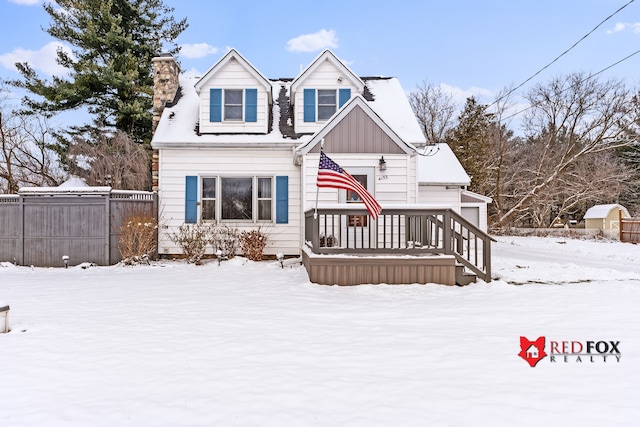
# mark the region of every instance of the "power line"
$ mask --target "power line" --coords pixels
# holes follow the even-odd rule
[[[549,63],[539,70],[516,87],[512,89],[489,105],[488,107],[490,107],[507,97],[523,86],[561,58],[562,57],[573,49],[581,42],[589,36],[599,28],[603,24],[636,0],[631,0],[625,4],[618,9],[613,13],[606,18],[597,25],[590,31],[576,42],[573,45],[558,56]]]
[[[561,93],[573,88],[579,84],[588,80],[602,73],[619,64],[640,53],[640,50],[637,50],[629,55],[602,69],[595,73],[591,74],[585,78],[579,81],[573,85],[561,91]],[[506,117],[499,119],[502,121],[507,120],[532,108],[540,104],[535,103],[529,106]],[[487,107],[487,108],[493,105],[501,99],[507,95],[505,95]]]

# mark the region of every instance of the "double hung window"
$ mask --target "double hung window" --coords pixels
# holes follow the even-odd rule
[[[224,89],[224,121],[242,121],[243,117],[243,90],[237,89]]]
[[[320,89],[318,92],[318,105],[317,109],[318,113],[318,120],[323,121],[328,120],[336,111],[337,102],[336,101],[336,90],[324,90]]]

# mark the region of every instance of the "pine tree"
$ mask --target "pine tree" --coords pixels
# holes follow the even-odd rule
[[[152,121],[151,111],[153,82],[152,67],[152,58],[162,52],[164,45],[168,45],[168,52],[175,54],[180,50],[174,42],[177,37],[187,26],[186,19],[176,22],[171,14],[174,9],[165,6],[161,0],[56,0],[56,4],[48,3],[43,6],[53,21],[45,31],[55,38],[73,46],[71,55],[60,49],[56,60],[68,70],[68,76],[54,76],[50,81],[41,79],[27,63],[16,64],[24,80],[13,81],[14,85],[24,88],[38,97],[25,97],[23,103],[29,112],[51,115],[57,112],[85,107],[96,121],[104,122],[110,127],[124,132],[136,141],[146,143],[150,142]]]
[[[488,188],[489,172],[489,165],[491,161],[491,142],[490,133],[494,115],[486,112],[486,106],[477,103],[474,96],[466,99],[465,107],[458,119],[458,125],[447,135],[447,142],[466,171],[472,177],[470,187],[473,191],[486,192]]]

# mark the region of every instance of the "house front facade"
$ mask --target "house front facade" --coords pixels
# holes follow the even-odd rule
[[[154,98],[154,112],[157,125],[152,142],[154,153],[154,190],[158,191],[160,228],[158,250],[160,255],[180,254],[181,250],[170,239],[180,225],[204,221],[246,230],[258,227],[269,235],[265,254],[301,255],[305,239],[305,212],[320,206],[362,206],[361,201],[345,190],[316,187],[316,179],[321,150],[367,188],[383,208],[423,205],[462,209],[461,198],[468,179],[455,157],[446,156],[453,168],[441,168],[436,180],[430,181],[429,174],[419,171],[423,157],[430,157],[430,162],[442,163],[444,148],[428,154],[425,139],[402,88],[396,78],[376,77],[358,77],[330,51],[324,51],[296,77],[288,79],[269,79],[237,51],[232,48],[200,78],[179,76],[173,57],[165,56],[154,59],[156,83]],[[351,215],[335,224],[346,235],[368,220]]]

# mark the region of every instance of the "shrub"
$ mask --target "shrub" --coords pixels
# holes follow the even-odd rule
[[[244,256],[253,261],[262,261],[264,258],[264,249],[267,243],[267,235],[259,228],[249,231],[243,231],[240,235],[241,248]]]
[[[173,233],[169,236],[172,241],[180,247],[188,262],[200,265],[205,255],[206,249],[212,240],[212,225],[200,222],[195,224],[184,224],[179,227],[177,232]]]
[[[152,215],[144,214],[134,214],[126,218],[122,226],[120,227],[118,240],[119,248],[123,262],[127,264],[137,263],[143,261],[148,261],[148,258],[154,256],[157,246],[157,220]]]
[[[331,235],[327,237],[326,238],[324,234],[321,234],[319,239],[320,239],[319,243],[320,247],[331,247],[338,246],[338,242],[336,238],[332,235]]]
[[[239,233],[237,229],[225,225],[223,226],[219,226],[214,228],[211,233],[211,243],[216,254],[220,250],[221,257],[225,259],[230,259],[236,256],[239,246]]]

